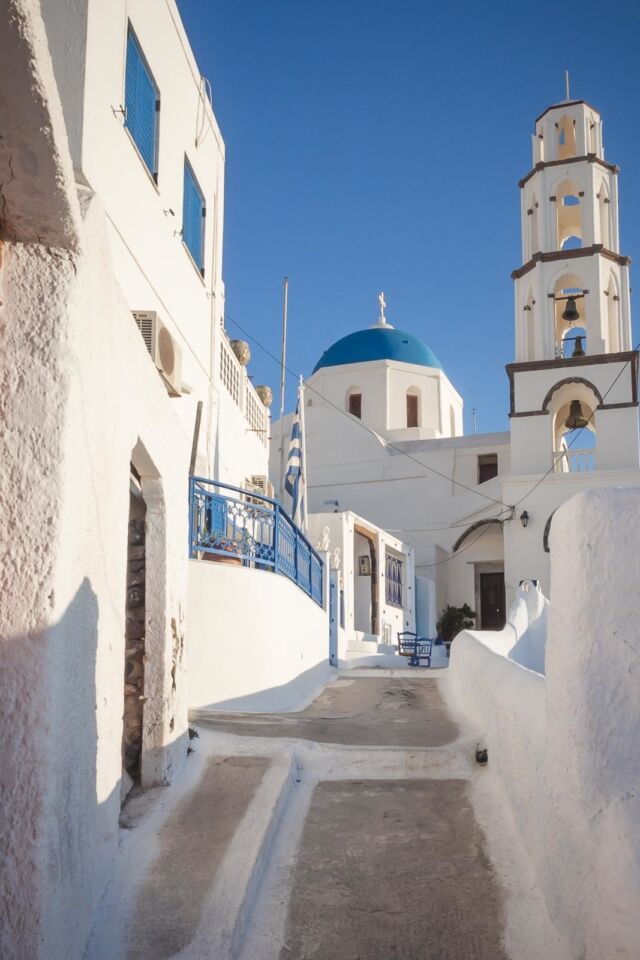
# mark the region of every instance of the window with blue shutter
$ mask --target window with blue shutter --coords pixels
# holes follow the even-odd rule
[[[128,27],[125,82],[125,125],[129,131],[147,168],[153,177],[157,180],[157,167],[160,95],[154,80],[132,28]]]
[[[204,276],[204,238],[205,216],[206,211],[204,198],[189,163],[185,157],[184,172],[183,209],[182,238],[187,248],[200,272]]]

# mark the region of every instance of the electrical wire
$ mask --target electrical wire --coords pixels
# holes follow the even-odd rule
[[[530,490],[526,493],[514,504],[514,508],[517,507],[539,487],[555,470],[558,463],[565,455],[566,451],[562,451],[552,462],[551,466],[534,485]],[[630,357],[626,361],[605,393],[602,395],[601,402],[603,402],[611,391],[631,362],[640,347],[640,341],[633,350]],[[596,408],[594,408],[584,426],[580,427],[576,432],[567,446],[567,449],[570,449],[595,416]]]
[[[385,446],[394,450],[425,470],[489,502],[506,509],[511,509],[506,504],[475,489],[441,472],[416,458],[395,444],[382,438]],[[377,440],[381,439],[378,434],[359,419],[353,417],[336,404],[321,393],[307,381],[303,380],[305,387],[351,422],[354,423]],[[229,315],[225,313],[225,318],[241,331],[267,355],[280,366],[282,362],[253,335]],[[298,379],[298,375],[285,364],[285,372]]]
[[[565,450],[554,459],[551,466],[530,489],[515,504],[510,505],[482,493],[429,466],[396,445],[382,438],[386,445],[424,469],[457,486],[503,508],[495,517],[481,518],[489,520],[501,520],[501,514],[507,511],[511,517],[515,509],[523,503],[555,470],[557,464],[565,454]],[[352,417],[303,379],[304,386],[346,418],[347,417],[375,438],[380,439],[379,435],[360,420]],[[240,330],[268,356],[280,366],[278,358],[253,335],[229,314],[225,313],[225,318]],[[420,564],[426,567],[439,566],[449,562],[474,545],[487,530],[487,525],[471,543],[444,560],[431,564]],[[629,365],[640,347],[639,342],[602,397],[604,401]],[[469,525],[467,521],[444,526],[404,532],[416,532],[435,533],[446,530]],[[586,424],[577,431],[566,449],[570,449],[595,416],[595,408],[587,420]],[[397,479],[420,479],[424,474],[408,478],[383,478],[382,480],[368,482],[384,482]],[[285,365],[286,373],[298,379],[294,371]],[[328,484],[324,486],[338,486],[349,485],[349,480],[341,483]]]
[[[466,545],[448,557],[434,563],[420,564],[420,568],[430,568],[440,566],[452,561],[457,558],[473,546],[475,546],[480,539],[489,530],[489,525],[482,526],[482,528],[478,536],[476,537]]]

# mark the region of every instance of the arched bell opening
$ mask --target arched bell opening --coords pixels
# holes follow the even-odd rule
[[[557,358],[565,356],[565,340],[570,336],[574,335],[573,330],[583,330],[583,338],[581,348],[584,353],[588,353],[586,332],[588,328],[587,318],[588,308],[583,280],[578,274],[566,273],[557,278],[550,293],[553,298],[554,318],[555,350]]]
[[[576,181],[570,180],[563,180],[556,189],[556,249],[574,249],[582,246],[583,228],[583,208],[580,185]]]
[[[587,352],[586,347],[587,341],[586,330],[584,327],[571,325],[564,332],[562,343],[562,358],[568,358],[579,359],[580,357],[585,356]]]
[[[557,138],[556,151],[558,160],[568,159],[576,156],[576,138],[575,121],[564,114],[556,124]]]
[[[582,378],[568,378],[557,385],[548,394],[543,407],[551,415],[552,443],[552,462],[556,473],[570,473],[592,471],[596,466],[596,411],[601,402],[601,396],[594,386]]]

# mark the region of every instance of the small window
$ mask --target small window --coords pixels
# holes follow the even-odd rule
[[[204,277],[204,233],[206,209],[204,197],[189,163],[185,158],[184,173],[183,210],[182,235],[183,241],[200,272]]]
[[[498,459],[497,454],[478,455],[478,484],[481,484],[497,476],[498,474]]]
[[[127,40],[125,83],[125,124],[135,144],[142,159],[153,178],[157,182],[160,95],[152,74],[147,64],[133,29],[129,26]]]
[[[358,393],[349,394],[349,413],[357,418],[361,419],[362,415],[362,395]]]
[[[386,590],[386,602],[393,606],[402,607],[402,570],[403,564],[401,560],[389,554],[386,554],[385,560],[386,572],[385,570]]]
[[[418,416],[418,395],[408,393],[406,398],[407,410],[407,427],[419,427]]]

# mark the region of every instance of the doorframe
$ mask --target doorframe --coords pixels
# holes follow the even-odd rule
[[[331,568],[329,572],[329,661],[332,666],[338,666],[338,637],[340,610],[339,570]]]
[[[355,522],[354,527],[354,534],[359,534],[369,542],[371,574],[371,635],[379,635],[379,611],[378,562],[377,537],[373,532]]]
[[[481,574],[488,573],[502,573],[504,578],[504,561],[483,561],[473,563],[474,569],[474,598],[475,596],[474,608],[476,612],[476,621],[475,625],[476,629],[484,629],[482,622],[481,592],[480,588]],[[506,582],[505,585],[505,617],[507,612],[506,609]]]

